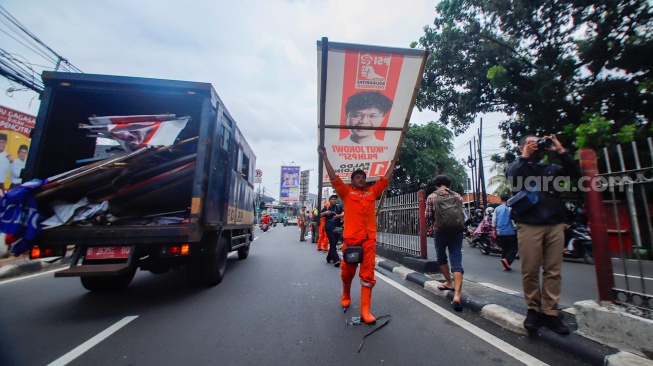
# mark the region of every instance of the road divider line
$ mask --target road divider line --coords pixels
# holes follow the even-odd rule
[[[456,324],[487,343],[512,357],[517,360],[527,365],[547,365],[547,364],[519,349],[483,330],[477,327],[463,319],[453,314],[441,307],[436,305],[429,300],[415,293],[385,276],[377,272],[374,276],[380,279],[394,287],[419,302],[448,320]]]
[[[74,349],[48,365],[49,366],[62,366],[66,365],[114,333],[138,317],[139,316],[128,316],[108,328],[90,339]]]

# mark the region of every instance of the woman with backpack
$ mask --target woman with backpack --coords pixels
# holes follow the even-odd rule
[[[466,219],[462,204],[462,197],[457,193],[450,190],[451,180],[447,175],[439,175],[434,178],[435,191],[429,195],[426,201],[426,219],[434,223],[434,239],[438,265],[446,281],[437,288],[442,291],[449,290],[455,291],[451,304],[455,311],[462,311],[462,304],[460,298],[464,271],[462,265],[462,245],[464,225]]]

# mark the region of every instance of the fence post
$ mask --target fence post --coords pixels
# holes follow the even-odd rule
[[[614,301],[614,295],[612,290],[614,286],[614,280],[610,249],[605,210],[601,193],[596,190],[596,176],[599,174],[595,151],[590,149],[584,149],[580,151],[580,163],[583,176],[589,178],[585,183],[587,211],[588,212],[590,229],[593,245],[593,251],[595,262],[595,269],[598,287],[599,296],[599,300],[604,301]]]
[[[418,192],[418,199],[419,219],[419,223],[420,231],[419,229],[420,241],[420,259],[427,259],[427,232],[425,210],[425,200],[426,198],[424,189]]]

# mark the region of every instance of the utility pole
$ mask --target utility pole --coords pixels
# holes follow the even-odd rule
[[[479,137],[478,151],[479,157],[479,172],[481,183],[482,195],[484,208],[488,208],[487,201],[487,195],[485,186],[484,171],[482,152],[482,129],[483,121],[481,117],[480,122],[480,127],[478,131]]]
[[[480,199],[480,183],[479,185],[480,176],[477,171],[475,171],[474,192],[475,209],[479,207]],[[474,149],[474,169],[477,169],[478,165],[478,159],[477,152],[478,152],[476,140],[476,136],[475,135],[473,139]]]
[[[468,157],[467,165],[471,170],[471,180],[468,188],[472,191],[474,198],[474,208],[478,207],[476,200],[476,192],[475,185],[476,187],[475,181],[476,183],[475,177],[476,161],[473,157],[474,155],[472,145],[472,141],[469,141],[469,144],[470,154]],[[469,205],[469,192],[468,194],[468,207]]]

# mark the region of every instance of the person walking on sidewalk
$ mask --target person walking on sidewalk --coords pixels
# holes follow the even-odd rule
[[[569,330],[558,317],[558,304],[561,288],[561,273],[564,244],[565,208],[561,199],[557,178],[569,179],[580,177],[580,169],[570,153],[564,148],[555,135],[547,136],[540,139],[532,135],[526,135],[519,140],[520,157],[506,168],[506,174],[514,194],[520,197],[512,197],[511,207],[515,212],[513,216],[516,226],[522,274],[522,284],[527,307],[527,315],[523,325],[530,332],[534,331],[542,324],[558,334],[569,334]],[[562,165],[542,163],[541,160],[545,152],[551,152],[556,154]],[[535,194],[538,200],[530,200],[529,196]],[[540,282],[540,269],[543,275]]]
[[[366,173],[362,170],[355,170],[351,175],[351,185],[346,185],[336,174],[328,158],[324,147],[319,147],[318,152],[322,157],[332,185],[338,195],[342,199],[346,213],[344,221],[343,243],[342,248],[343,252],[350,245],[361,245],[363,253],[359,274],[361,286],[360,313],[362,321],[368,324],[374,324],[377,320],[370,312],[372,289],[375,284],[374,271],[376,255],[376,217],[375,206],[376,200],[388,186],[397,160],[392,161],[384,175],[375,184],[368,186],[366,180]],[[351,302],[350,293],[351,284],[359,264],[349,264],[343,261],[341,265],[341,277],[343,285],[343,290],[341,298],[341,303],[344,308],[348,308]]]
[[[507,206],[508,194],[502,194],[500,197],[501,201],[501,205],[496,208],[492,217],[492,225],[497,243],[501,248],[502,252],[502,257],[501,261],[504,271],[511,271],[511,265],[515,259],[518,247],[516,232],[514,228],[514,224],[511,218],[511,209]]]
[[[337,250],[337,246],[339,239],[339,234],[335,232],[336,227],[341,227],[344,214],[342,207],[337,204],[338,195],[331,195],[328,200],[329,204],[328,206],[324,206],[321,214],[325,219],[325,230],[329,243],[329,249],[327,257],[327,263],[334,263],[334,266],[338,267],[342,264]]]
[[[308,225],[308,214],[306,211],[306,206],[302,206],[300,212],[298,216],[298,221],[300,229],[300,242],[305,241],[306,241],[306,238],[305,238]]]
[[[462,265],[462,247],[464,224],[466,220],[464,210],[462,206],[462,197],[457,193],[450,190],[451,180],[447,175],[438,175],[433,179],[436,190],[427,197],[425,214],[426,220],[434,223],[433,230],[437,261],[446,282],[437,287],[440,291],[454,290],[454,296],[451,304],[454,310],[461,311],[462,305],[460,298],[464,271]]]

